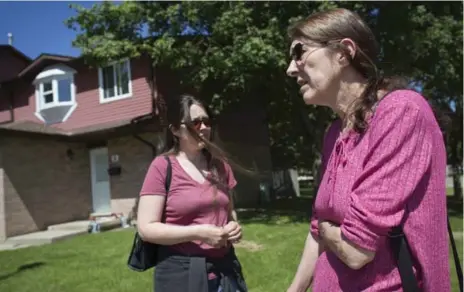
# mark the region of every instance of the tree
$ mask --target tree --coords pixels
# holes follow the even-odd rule
[[[422,84],[425,94],[443,110],[454,104],[456,109],[451,111],[455,123],[447,138],[451,164],[458,165],[462,159],[462,2],[363,2],[359,1],[291,2],[212,2],[186,1],[182,2],[124,2],[118,5],[107,2],[96,4],[88,10],[73,4],[77,14],[66,21],[67,26],[79,31],[73,45],[82,50],[82,55],[91,65],[125,57],[138,57],[146,53],[152,58],[152,66],[163,66],[177,72],[182,72],[181,86],[194,89],[202,96],[209,97],[208,101],[217,112],[242,107],[263,107],[267,109],[274,167],[298,166],[310,169],[319,157],[323,132],[334,115],[326,109],[303,106],[294,81],[284,75],[289,60],[288,53],[289,41],[286,36],[286,29],[293,20],[304,17],[315,11],[338,6],[356,11],[371,25],[381,44],[382,69],[387,73],[403,74],[413,81]]]
[[[313,130],[306,131],[301,122],[302,115],[293,115],[296,109],[299,113],[303,108],[295,86],[290,85],[289,79],[284,76],[287,64],[288,44],[284,31],[288,25],[288,18],[299,10],[306,11],[319,8],[317,3],[286,6],[281,3],[255,2],[193,2],[127,2],[117,5],[107,2],[93,5],[89,10],[72,4],[78,15],[67,20],[65,24],[79,32],[73,45],[82,50],[82,55],[89,64],[99,64],[125,57],[139,57],[145,53],[151,57],[154,66],[168,68],[174,71],[182,71],[183,77],[179,79],[183,88],[194,88],[200,96],[209,97],[207,101],[218,113],[240,107],[265,107],[269,116],[271,139],[271,145],[281,167],[293,166],[299,161],[300,153],[305,152],[306,163],[311,163],[311,157],[318,156],[313,144],[298,138],[308,133],[312,141],[320,140],[324,127],[312,127]],[[316,111],[310,115],[305,115],[305,119],[310,119],[310,124],[327,123],[327,118],[319,118],[329,111]]]

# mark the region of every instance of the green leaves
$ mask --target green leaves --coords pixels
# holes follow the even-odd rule
[[[303,106],[296,83],[284,74],[289,61],[287,30],[289,23],[308,16],[312,12],[337,7],[343,7],[356,11],[370,24],[382,47],[382,69],[391,74],[402,74],[422,83],[426,94],[443,108],[453,102],[462,110],[462,5],[458,2],[375,2],[353,1],[293,2],[252,1],[224,1],[142,2],[128,1],[118,4],[106,1],[87,9],[72,4],[77,14],[64,22],[78,33],[72,45],[81,49],[84,57],[90,64],[98,64],[124,57],[137,57],[145,53],[152,57],[153,63],[148,65],[161,66],[179,73],[179,88],[193,88],[218,112],[247,106],[257,106],[268,110],[271,145],[276,157],[284,157],[279,161],[274,161],[275,166],[291,164],[312,164],[318,155],[323,133],[333,114],[325,108]]]
[[[115,5],[109,2],[105,1],[100,4],[94,4],[89,10],[77,4],[71,4],[70,8],[76,10],[76,15],[66,20],[65,23],[69,28],[74,30],[79,33],[73,42],[73,46],[80,48],[83,56],[87,59],[89,64],[95,65],[119,59],[125,57],[138,57],[143,50],[140,45],[143,29],[143,16],[140,10],[141,7],[134,2],[125,2],[119,5]]]

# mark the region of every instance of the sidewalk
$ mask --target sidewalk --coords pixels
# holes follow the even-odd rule
[[[50,226],[45,230],[17,236],[10,237],[5,241],[0,243],[0,250],[8,250],[41,245],[48,244],[74,237],[80,235],[89,233],[89,220],[79,220],[81,221],[76,221],[59,224]],[[120,226],[120,221],[117,219],[102,218],[99,222],[102,226],[106,226],[109,229]]]
[[[50,226],[44,231],[34,232],[22,235],[14,236],[9,238],[5,241],[0,243],[0,250],[8,250],[27,247],[48,244],[83,234],[88,233],[89,220],[83,220],[81,221],[77,221],[71,222]]]

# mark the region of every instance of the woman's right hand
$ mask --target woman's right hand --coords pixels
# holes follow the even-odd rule
[[[200,241],[201,241],[216,248],[219,248],[227,245],[228,233],[221,227],[220,227],[213,225],[205,224],[203,225],[199,225],[199,230],[198,234]]]
[[[285,291],[288,292],[306,292],[307,290],[308,289],[303,289],[299,287],[299,285],[294,282],[290,285],[290,287]]]

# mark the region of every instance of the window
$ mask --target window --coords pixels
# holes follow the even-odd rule
[[[34,82],[36,89],[36,116],[43,121],[48,124],[63,122],[67,119],[77,106],[75,96],[76,87],[75,89],[74,78],[75,70],[65,65],[60,64],[48,67],[36,76]]]
[[[100,102],[103,103],[130,97],[132,96],[130,64],[129,59],[113,63],[105,67],[99,68]]]
[[[38,83],[39,106],[39,110],[51,107],[62,105],[68,105],[73,103],[73,86],[74,88],[73,80],[73,76],[67,76],[61,77],[62,76],[46,80]]]
[[[65,79],[61,79],[57,81],[58,89],[58,102],[68,102],[72,101],[72,93],[73,81],[70,77]]]
[[[40,90],[42,98],[44,103],[47,104],[53,103],[54,98],[53,91],[53,85],[51,81],[47,82],[45,82],[41,84],[40,85]]]

